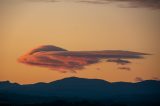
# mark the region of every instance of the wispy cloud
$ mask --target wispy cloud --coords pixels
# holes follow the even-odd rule
[[[152,77],[151,80],[155,80],[160,81],[160,78],[156,77]]]
[[[116,3],[126,3],[124,7],[132,7],[136,8],[141,7],[145,7],[149,8],[160,9],[160,0],[77,0],[80,2],[86,3],[101,4]]]
[[[107,0],[76,0],[79,2],[86,3],[99,4],[107,4],[111,2]]]
[[[121,65],[125,65],[131,63],[129,60],[125,60],[118,58],[120,59],[108,59],[107,62],[114,62]]]
[[[122,70],[126,70],[128,71],[132,70],[128,67],[118,67],[118,69]]]
[[[141,8],[139,7],[143,8],[141,7],[156,9],[160,9],[160,0],[0,0],[0,3],[6,2],[10,3],[9,2],[21,1],[19,2],[23,1],[38,2],[54,2],[52,3],[59,2],[72,2],[83,3],[98,4],[104,4],[117,3],[121,3],[119,4],[123,3],[123,6],[120,7],[125,7],[132,8],[130,7],[135,8]]]
[[[66,72],[70,71],[71,72],[75,72],[78,70],[84,69],[86,65],[87,66],[93,64],[95,64],[103,61],[108,62],[112,62],[116,63],[120,65],[125,65],[131,63],[128,59],[138,59],[143,58],[144,55],[148,55],[144,53],[142,53],[129,51],[115,50],[111,50],[93,51],[68,51],[65,49],[59,47],[48,45],[46,46],[41,46],[30,51],[24,55],[19,58],[19,62],[31,65],[39,66],[43,67],[47,67],[51,69],[54,69],[61,72]],[[126,68],[119,68],[122,69],[126,70]],[[129,70],[128,68],[127,70]]]
[[[135,80],[136,82],[140,82],[145,80],[144,79],[140,77],[136,77]]]

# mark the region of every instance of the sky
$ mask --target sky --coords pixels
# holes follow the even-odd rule
[[[1,48],[0,53],[1,51],[0,59],[1,57],[0,68],[0,81],[8,80],[14,82],[25,84],[40,82],[48,82],[72,76],[86,78],[91,78],[102,79],[113,82],[119,81],[134,82],[140,80],[156,79],[160,79],[160,68],[159,64],[160,54],[160,50],[158,46],[160,37],[160,20],[160,11],[158,2],[151,5],[147,3],[132,3],[133,1],[129,0],[129,5],[122,3],[110,3],[99,0],[85,0],[80,2],[78,1],[74,2],[71,0],[67,1],[63,1],[51,2],[41,1],[31,1],[8,3],[2,5],[0,13],[2,17],[0,18],[1,24],[0,42]],[[108,62],[100,62],[87,66],[83,69],[79,70],[75,73],[71,72],[63,73],[59,72],[55,69],[50,69],[45,67],[33,66],[23,64],[18,61],[19,57],[34,49],[44,45],[51,45],[59,47],[66,49],[70,51],[90,51],[113,50],[118,50],[131,51],[143,53],[148,53],[153,55],[144,56],[144,59],[131,59],[132,63],[127,65],[132,70],[124,70],[118,69],[116,63]]]

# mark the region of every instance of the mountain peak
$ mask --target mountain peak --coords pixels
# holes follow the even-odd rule
[[[72,76],[73,77],[69,77],[58,80],[52,82],[60,81],[69,80],[87,80],[85,81],[89,80],[92,81],[90,80],[95,81],[99,81],[108,82],[108,83],[110,82],[100,79],[93,79],[87,78],[83,78]]]

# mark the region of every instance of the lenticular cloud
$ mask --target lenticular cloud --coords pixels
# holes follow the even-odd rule
[[[86,68],[85,66],[98,63],[103,61],[106,62],[111,62],[116,63],[120,65],[125,65],[130,64],[132,63],[128,60],[131,59],[138,59],[143,58],[144,55],[148,55],[146,53],[134,52],[130,51],[116,50],[110,50],[92,51],[69,51],[65,49],[58,47],[50,45],[44,45],[46,46],[41,46],[34,49],[30,51],[24,55],[20,57],[19,57],[18,61],[25,64],[43,67],[45,67],[61,72],[75,72],[82,69]]]

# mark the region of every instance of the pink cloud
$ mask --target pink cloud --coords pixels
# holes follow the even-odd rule
[[[89,65],[98,63],[104,60],[107,62],[114,62],[120,64],[120,65],[124,65],[132,62],[128,61],[128,59],[138,59],[143,58],[143,55],[148,55],[144,53],[143,53],[127,51],[115,50],[111,50],[93,51],[68,51],[65,49],[59,47],[48,45],[44,46],[41,46],[34,49],[30,51],[24,55],[20,57],[19,57],[18,61],[25,64],[43,67],[45,67],[56,70],[60,72],[75,72],[78,70],[80,70],[86,68],[84,67]],[[108,58],[108,61],[107,60]],[[123,60],[124,59],[126,60]]]

